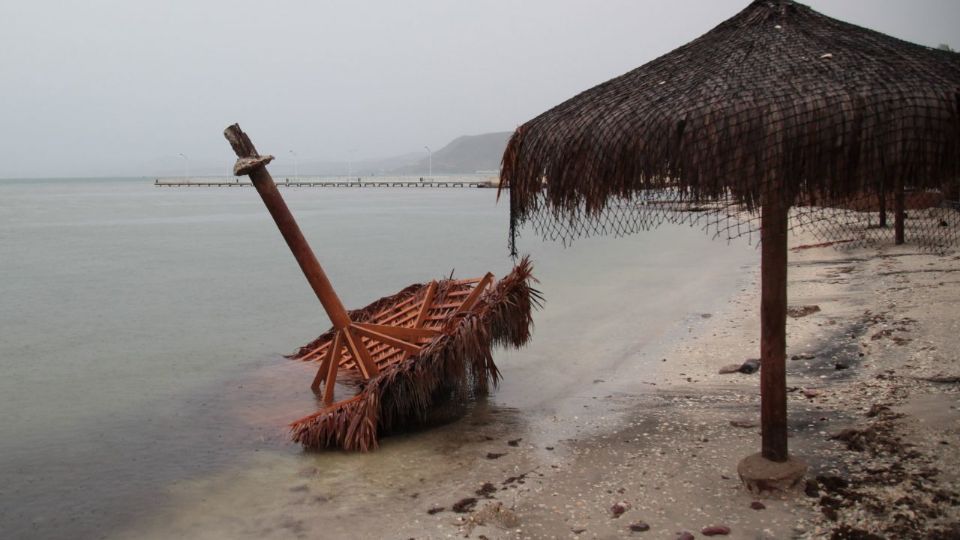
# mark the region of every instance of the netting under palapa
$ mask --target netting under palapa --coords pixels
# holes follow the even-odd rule
[[[732,197],[707,200],[690,200],[673,190],[644,190],[628,197],[618,197],[598,211],[590,213],[581,205],[571,212],[559,212],[544,206],[537,207],[517,223],[517,230],[511,235],[511,251],[517,254],[516,241],[525,225],[540,238],[568,245],[577,239],[603,236],[620,237],[654,229],[664,224],[685,225],[700,229],[715,239],[727,240],[744,239],[751,244],[760,239],[760,210],[747,208]],[[895,208],[891,196],[887,201],[886,220],[881,219],[880,205],[875,195],[845,200],[834,207],[812,206],[793,206],[790,211],[790,231],[807,232],[824,244],[840,249],[887,245],[894,244]],[[940,190],[918,190],[905,192],[905,237],[907,242],[923,250],[942,253],[960,246],[960,201],[946,199]]]

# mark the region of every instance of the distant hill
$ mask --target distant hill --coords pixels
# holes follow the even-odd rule
[[[490,171],[499,170],[501,158],[509,138],[513,132],[497,132],[477,135],[462,136],[455,139],[444,147],[433,152],[432,157],[432,169],[434,174],[467,174],[482,171]],[[429,166],[428,157],[424,157],[416,163],[398,167],[390,172],[396,174],[426,174]]]
[[[349,174],[367,176],[391,174],[393,170],[405,166],[410,166],[418,160],[424,152],[416,152],[385,158],[365,158],[350,162],[346,160],[336,161],[303,161],[299,163],[300,175],[340,176]],[[282,169],[275,165],[270,165],[284,175],[292,175],[292,169],[291,160],[286,159]]]
[[[301,159],[296,169],[290,156],[282,155],[269,167],[278,178],[292,177],[296,173],[302,176],[368,176],[401,175],[426,176],[429,166],[425,150],[385,158],[357,158],[353,160],[326,161]],[[500,171],[500,160],[512,132],[504,131],[497,133],[488,133],[458,137],[442,148],[433,152],[433,174],[471,174],[481,172]],[[198,163],[193,163],[190,170],[193,175],[204,174],[215,175],[222,174],[223,166],[201,168]],[[182,169],[170,168],[168,176],[174,177],[183,175]]]

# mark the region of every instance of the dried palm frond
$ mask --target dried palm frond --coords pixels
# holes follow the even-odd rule
[[[351,381],[360,388],[356,396],[336,403],[291,424],[293,439],[310,448],[338,447],[347,450],[368,451],[377,448],[379,434],[425,423],[433,409],[446,401],[486,395],[491,381],[495,386],[501,377],[491,355],[494,345],[522,347],[529,339],[532,327],[532,310],[543,302],[540,293],[533,288],[532,265],[525,257],[512,271],[483,294],[474,308],[447,321],[438,337],[433,338],[420,352],[386,368],[372,379]],[[350,314],[355,321],[362,322],[388,307],[422,292],[426,285],[414,285]],[[298,358],[322,346],[333,332],[329,331],[292,356]]]

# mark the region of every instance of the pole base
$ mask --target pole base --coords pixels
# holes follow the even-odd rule
[[[808,468],[804,461],[790,456],[785,462],[774,462],[763,457],[760,452],[749,456],[740,461],[737,469],[741,480],[749,492],[758,494],[771,493],[781,493],[789,491],[798,486],[802,481]]]

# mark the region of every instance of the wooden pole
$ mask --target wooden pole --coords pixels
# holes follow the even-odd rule
[[[883,228],[887,227],[887,209],[886,194],[881,185],[881,189],[878,195],[879,201],[879,226]]]
[[[787,242],[788,208],[782,201],[776,190],[770,190],[764,197],[761,213],[761,402],[762,456],[770,461],[785,462],[788,456],[787,441],[787,407],[785,367],[786,349],[787,274]]]
[[[351,325],[349,316],[284,201],[265,165],[273,158],[269,156],[260,156],[250,140],[236,123],[226,129],[224,133],[239,159],[234,174],[248,174],[308,281],[335,327],[341,330]]]
[[[905,241],[905,190],[902,178],[897,178],[895,185],[895,245],[903,245]]]

